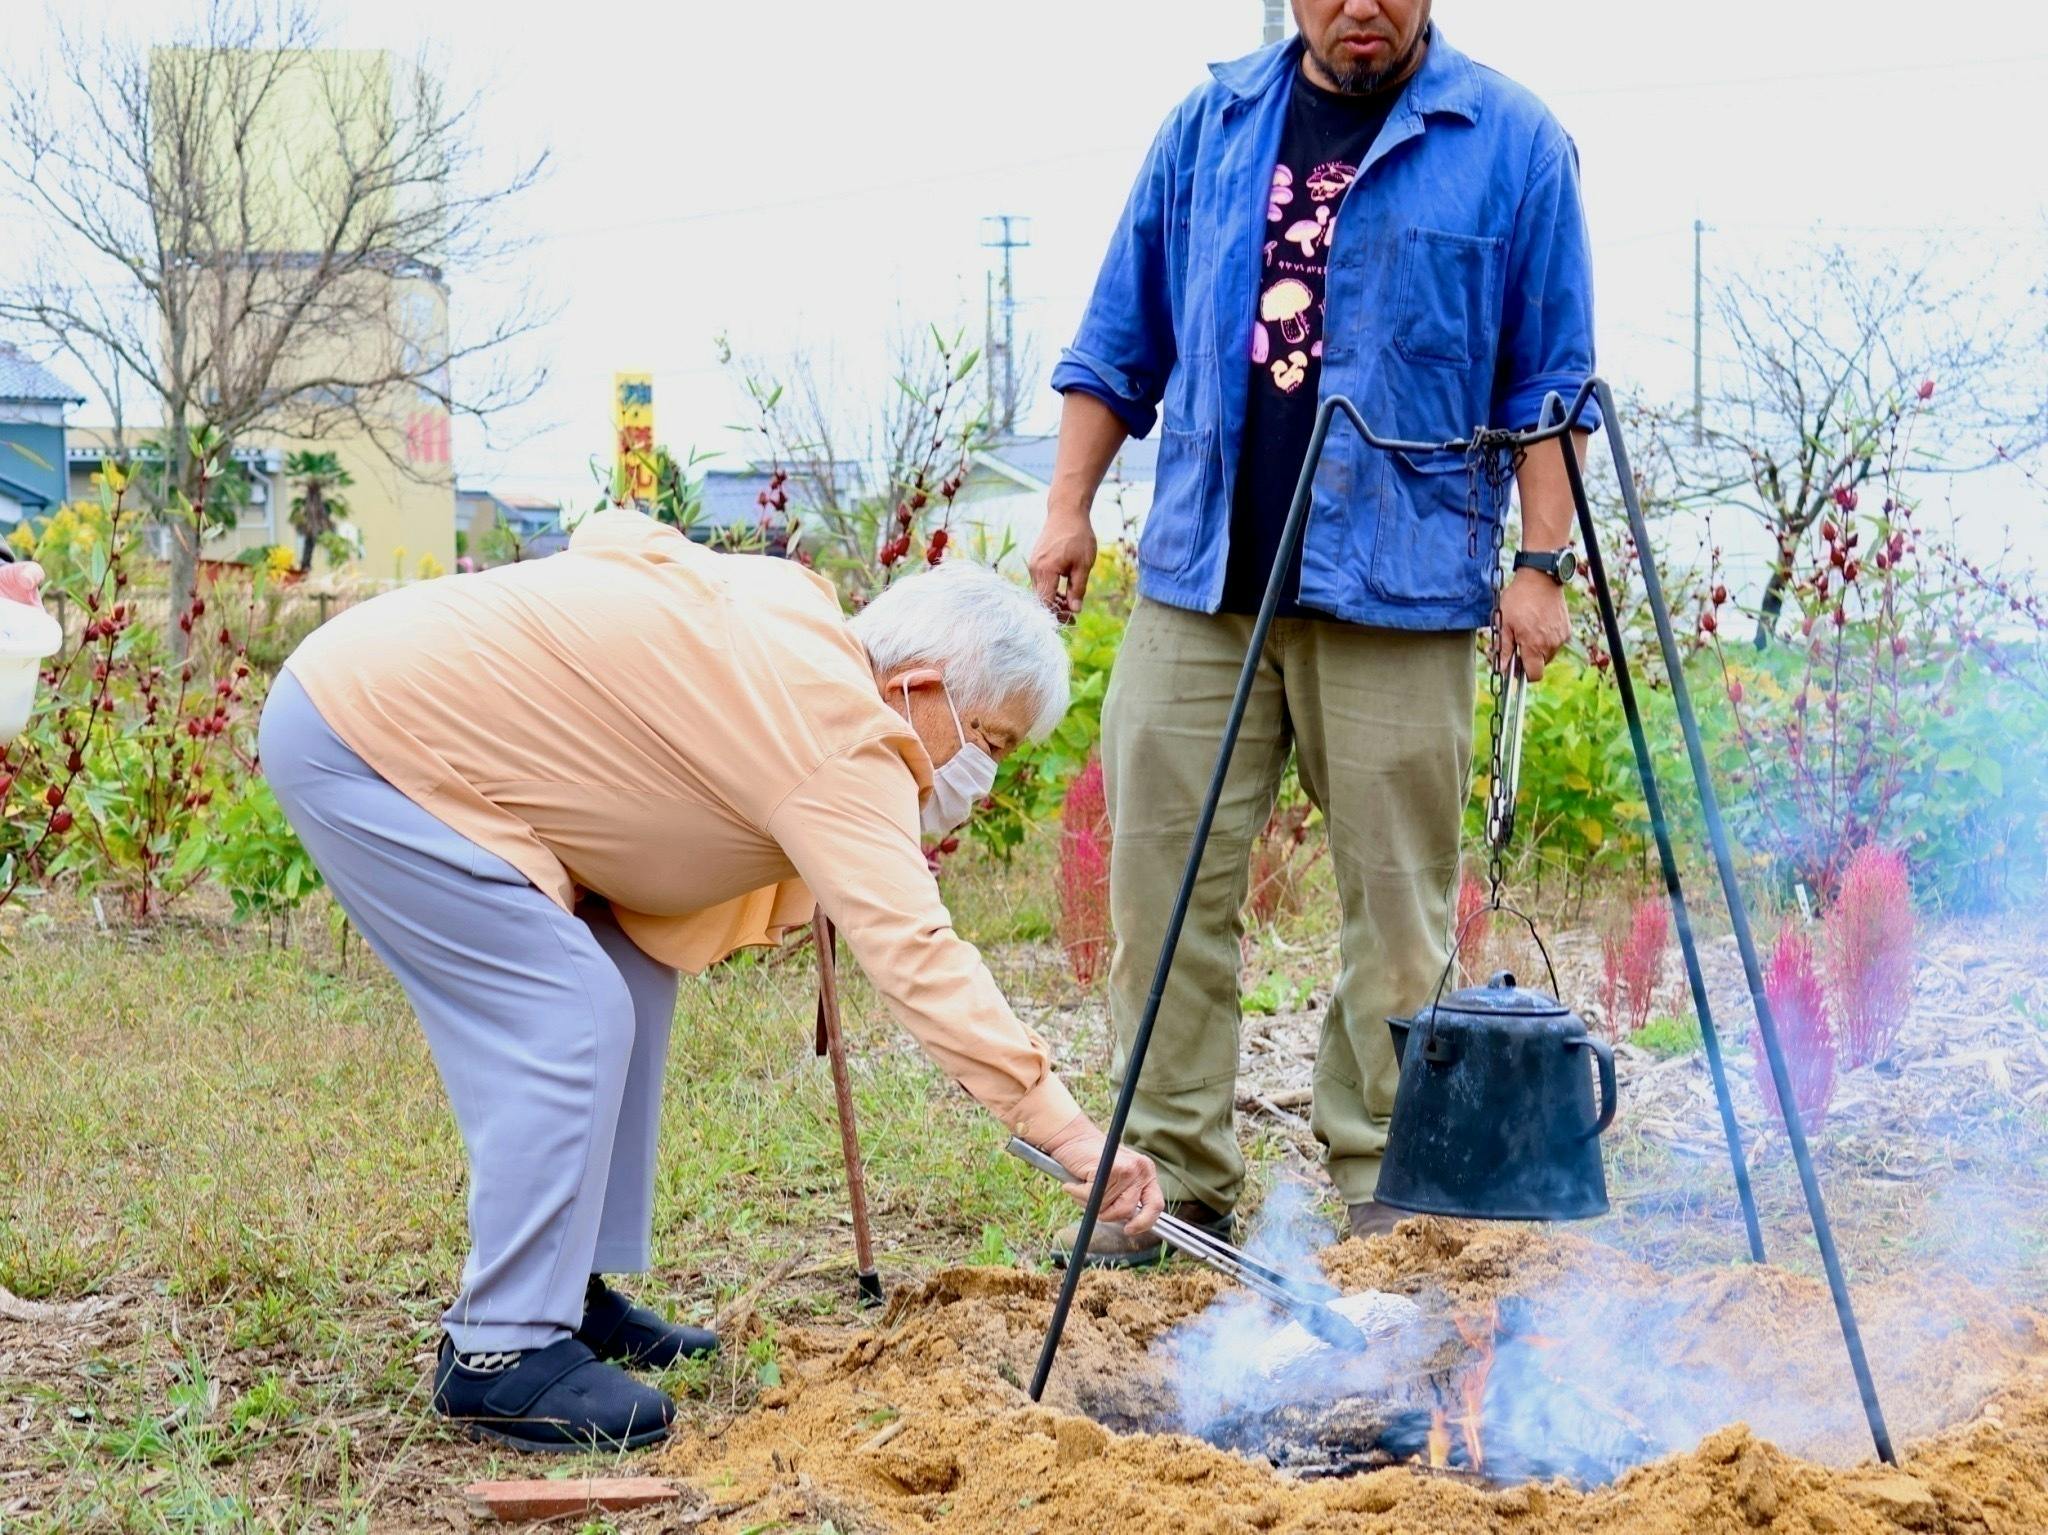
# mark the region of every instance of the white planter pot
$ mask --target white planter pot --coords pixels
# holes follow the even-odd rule
[[[41,663],[62,648],[62,632],[56,618],[41,607],[0,599],[0,746],[9,743],[25,728],[36,694]]]

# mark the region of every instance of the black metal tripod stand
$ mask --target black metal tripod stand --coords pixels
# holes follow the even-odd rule
[[[1896,1462],[1864,1348],[1762,977],[1756,946],[1706,759],[1610,388],[1598,377],[1586,379],[1568,404],[1552,394],[1536,428],[1525,432],[1431,442],[1379,438],[1347,397],[1329,397],[1320,402],[1303,468],[1291,502],[1180,883],[1167,924],[1150,991],[1131,1044],[1123,1081],[1106,1132],[1107,1144],[1096,1172],[1030,1388],[1032,1400],[1039,1400],[1049,1377],[1101,1208],[1115,1151],[1120,1146],[1266,639],[1304,530],[1314,481],[1334,418],[1342,413],[1367,444],[1383,452],[1471,454],[1480,446],[1522,453],[1555,442],[1563,458],[1697,1013],[1753,1261],[1764,1261],[1764,1244],[1720,1048],[1664,809],[1584,482],[1571,436],[1590,403],[1597,403],[1609,444],[1708,834],[1803,1192],[1863,1408],[1880,1459]]]

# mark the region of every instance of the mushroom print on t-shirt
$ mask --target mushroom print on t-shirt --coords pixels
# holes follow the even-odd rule
[[[1401,90],[1354,96],[1320,89],[1298,71],[1270,178],[1259,245],[1257,288],[1250,294],[1249,387],[1233,502],[1222,610],[1235,613],[1257,611],[1278,547],[1278,533],[1302,466],[1316,412],[1326,330],[1330,324],[1370,330],[1381,317],[1325,313],[1325,272],[1346,203],[1373,190],[1368,162],[1373,144]],[[1287,584],[1279,617],[1321,616],[1297,603],[1298,579]]]
[[[1300,178],[1286,164],[1275,165],[1269,223],[1285,225],[1280,239],[1265,243],[1263,283],[1252,343],[1252,359],[1256,365],[1270,362],[1272,385],[1289,394],[1300,388],[1310,375],[1305,358],[1322,356],[1321,322],[1328,247],[1334,232],[1335,206],[1358,172],[1356,166],[1342,161],[1322,162]],[[1281,196],[1299,188],[1312,201],[1312,211],[1304,210],[1290,220]]]

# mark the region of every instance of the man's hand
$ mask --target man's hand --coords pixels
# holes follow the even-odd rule
[[[1528,681],[1540,681],[1546,665],[1570,638],[1570,623],[1563,587],[1547,573],[1525,569],[1515,572],[1500,598],[1500,648],[1492,660],[1497,669],[1504,669],[1511,658],[1519,654]]]
[[[1165,1206],[1154,1163],[1147,1157],[1125,1146],[1116,1155],[1099,1219],[1120,1223],[1129,1234],[1141,1236],[1149,1232]],[[1044,1144],[1042,1149],[1060,1163],[1073,1178],[1064,1187],[1076,1200],[1085,1201],[1107,1139],[1085,1113],[1078,1115]]]
[[[1097,543],[1086,508],[1074,512],[1051,509],[1027,563],[1037,596],[1065,620],[1079,613],[1097,551]]]
[[[0,600],[8,600],[33,605],[40,605],[40,587],[45,573],[40,565],[32,561],[0,564]]]

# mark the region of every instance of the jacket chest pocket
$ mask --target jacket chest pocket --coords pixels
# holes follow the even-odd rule
[[[1454,233],[1423,228],[1410,228],[1403,243],[1396,307],[1395,343],[1402,356],[1412,362],[1467,368],[1491,352],[1493,296],[1505,241],[1499,238]]]

